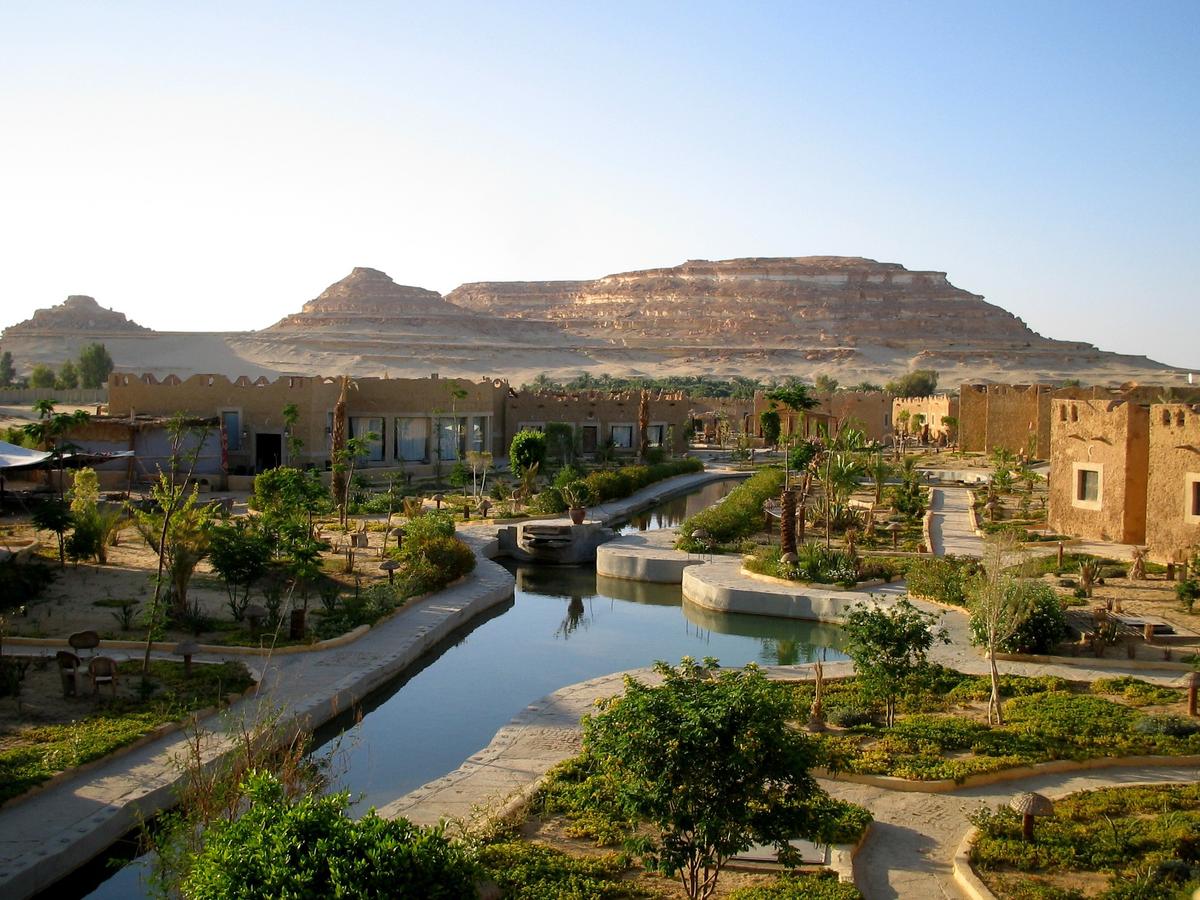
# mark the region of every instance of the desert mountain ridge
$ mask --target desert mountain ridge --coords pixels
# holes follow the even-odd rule
[[[760,377],[831,375],[845,383],[884,380],[915,368],[937,368],[948,386],[963,380],[1052,381],[1073,377],[1096,384],[1180,379],[1169,367],[1144,357],[1108,353],[1089,344],[1044,338],[1011,313],[951,283],[945,272],[908,270],[901,265],[857,257],[812,256],[688,261],[676,266],[617,273],[590,280],[467,283],[445,294],[396,282],[380,270],[360,266],[277,323],[254,332],[152,332],[86,297],[74,297],[0,333],[0,347],[12,351],[20,369],[38,362],[57,364],[91,340],[104,340],[119,368],[156,373],[313,374],[348,371],[358,374],[500,376],[519,383],[541,372],[570,378],[582,371],[620,375],[699,374]]]

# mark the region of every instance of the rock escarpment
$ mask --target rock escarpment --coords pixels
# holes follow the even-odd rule
[[[300,312],[287,316],[267,330],[294,329],[352,329],[368,326],[375,328],[401,324],[407,320],[446,317],[462,318],[469,315],[464,309],[446,302],[439,293],[418,287],[399,285],[383,272],[372,268],[356,267],[347,277],[331,285],[316,298],[304,304]]]
[[[71,295],[61,304],[36,310],[31,318],[6,328],[1,338],[24,334],[49,334],[91,332],[102,333],[146,333],[151,330],[130,320],[123,313],[101,307],[93,297],[82,295]]]

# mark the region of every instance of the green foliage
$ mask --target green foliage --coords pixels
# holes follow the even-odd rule
[[[856,603],[843,620],[847,641],[845,652],[854,661],[859,680],[866,696],[884,702],[887,725],[894,724],[897,698],[926,667],[928,652],[936,641],[949,644],[949,638],[944,628],[935,628],[936,616],[921,611],[906,599],[890,605]]]
[[[1051,586],[1042,582],[1014,581],[1009,584],[1007,589],[1021,594],[1021,605],[1029,611],[1012,634],[999,642],[997,649],[1009,653],[1044,654],[1050,652],[1068,633],[1065,614],[1055,591]],[[983,622],[973,613],[971,621],[972,638],[976,643],[986,645],[986,635]]]
[[[708,896],[727,858],[757,842],[784,846],[793,836],[823,837],[828,824],[815,814],[811,801],[822,793],[807,772],[815,756],[806,736],[786,725],[790,713],[787,695],[753,666],[740,670],[718,672],[712,659],[699,666],[686,657],[677,668],[659,662],[655,667],[664,683],[652,687],[627,676],[624,695],[605,702],[600,713],[584,718],[584,751],[593,759],[599,777],[616,781],[620,805],[630,817],[652,823],[658,830],[648,857],[663,872],[679,873],[688,897]]]
[[[1079,894],[1048,887],[1038,876],[1055,875],[1069,883],[1083,874],[1100,873],[1109,876],[1107,886],[1092,896],[1105,900],[1184,900],[1200,887],[1200,861],[1197,857],[1196,835],[1200,833],[1200,785],[1194,784],[1122,787],[1077,793],[1055,801],[1054,815],[1038,820],[1033,842],[1023,841],[1021,816],[1006,807],[980,810],[971,820],[979,830],[971,851],[971,861],[993,888],[1000,887],[1002,897],[1039,898],[1083,897]]]
[[[784,482],[784,472],[775,468],[765,468],[731,491],[724,500],[686,519],[679,528],[680,537],[676,545],[678,549],[694,552],[698,552],[705,548],[692,537],[695,531],[702,528],[716,544],[729,544],[760,531],[763,523],[763,502],[781,494]]]
[[[242,622],[249,602],[250,591],[254,584],[265,575],[272,557],[272,547],[270,539],[251,522],[244,518],[213,526],[210,535],[210,561],[213,568],[225,583],[230,611],[235,621]]]
[[[781,418],[778,412],[773,409],[768,409],[761,412],[759,417],[764,441],[768,446],[774,446],[778,443],[781,431]]]
[[[255,475],[253,492],[249,500],[250,508],[258,511],[264,515],[282,519],[325,513],[333,508],[316,470],[304,471],[291,467],[277,467]]]
[[[546,446],[548,455],[562,463],[572,463],[576,456],[576,449],[575,432],[573,426],[567,423],[557,422],[549,422],[545,427]]]
[[[779,403],[795,411],[803,411],[812,409],[819,405],[819,401],[811,395],[808,386],[798,383],[781,386],[766,392],[766,399]]]
[[[824,445],[818,438],[808,438],[800,441],[789,453],[789,466],[791,470],[798,472],[805,470],[822,451]]]
[[[906,576],[908,592],[912,596],[954,606],[965,606],[967,602],[967,587],[971,578],[979,572],[978,560],[965,557],[947,556],[943,557],[921,556],[909,565]]]
[[[539,515],[557,515],[567,510],[568,506],[561,489],[554,487],[550,487],[540,491],[529,504],[529,508],[532,513]]]
[[[908,373],[900,378],[887,383],[885,390],[899,397],[915,397],[930,396],[936,392],[939,377],[939,373],[933,370],[918,369]]]
[[[0,386],[8,387],[12,385],[16,377],[16,373],[13,358],[11,351],[3,351],[0,355]]]
[[[29,378],[29,384],[31,388],[39,389],[54,388],[56,385],[57,379],[53,369],[46,365],[39,363],[34,366]]]
[[[241,662],[193,666],[192,678],[185,678],[181,662],[152,661],[150,674],[153,692],[144,700],[119,697],[69,723],[34,725],[20,728],[7,735],[0,751],[0,802],[19,795],[56,774],[102,757],[134,741],[163,724],[178,720],[189,712],[217,705],[221,697],[246,690],[254,682]],[[140,662],[129,661],[119,664],[119,673],[130,679],[140,673]]]
[[[452,515],[445,511],[437,511],[431,510],[422,515],[411,519],[404,527],[403,546],[419,544],[434,538],[443,537],[453,537],[455,533],[455,523]]]
[[[509,463],[511,471],[515,473],[527,470],[534,465],[541,467],[545,461],[547,450],[547,444],[546,435],[539,431],[529,430],[523,430],[514,435],[509,448]]]
[[[249,807],[236,820],[218,820],[208,827],[202,849],[184,880],[183,894],[196,900],[236,897],[288,897],[297,900],[333,897],[380,898],[404,897],[455,900],[474,895],[475,867],[463,847],[446,839],[441,829],[424,829],[404,819],[386,820],[371,811],[358,820],[347,815],[348,794],[308,795],[290,801],[279,779],[260,772],[248,775],[243,785]]]
[[[1153,684],[1130,676],[1116,676],[1118,677],[1096,679],[1091,686],[1092,693],[1099,694],[1121,695],[1129,705],[1142,706],[1176,703],[1181,699],[1178,689]]]
[[[591,503],[602,503],[627,497],[644,487],[673,476],[703,471],[704,467],[702,460],[690,457],[651,465],[636,465],[624,466],[614,470],[594,471],[582,478],[589,491]]]
[[[76,390],[79,386],[79,373],[73,361],[67,360],[60,368],[56,381],[55,387],[60,390]]]
[[[613,854],[600,857],[583,857],[573,856],[540,844],[516,840],[507,840],[484,845],[479,851],[478,862],[485,875],[499,885],[504,897],[516,900],[603,900],[646,896],[643,892],[623,883],[621,877],[626,867],[623,858]]]
[[[756,391],[764,389],[765,385],[758,380],[739,376],[728,379],[717,378],[705,375],[692,375],[653,377],[638,376],[616,377],[606,374],[595,376],[585,372],[564,382],[553,381],[544,373],[539,374],[532,383],[522,384],[520,391],[555,391],[560,392],[598,389],[603,391],[628,392],[645,389],[668,391],[684,391],[695,397],[732,397],[740,399],[752,399]]]
[[[836,873],[825,872],[820,874],[792,874],[779,876],[774,883],[768,885],[740,888],[726,895],[727,900],[861,900],[862,895],[852,883],[838,881]]]
[[[1200,581],[1192,578],[1178,582],[1175,588],[1175,592],[1177,597],[1190,614],[1193,610],[1196,600],[1200,598]]]
[[[65,554],[65,533],[74,523],[74,518],[68,506],[59,499],[45,500],[33,509],[32,516],[33,525],[38,529],[52,532],[57,536],[60,562],[63,562]]]
[[[568,507],[585,507],[592,502],[592,496],[590,488],[585,480],[580,479],[566,483],[560,488],[562,496]]]
[[[827,548],[817,543],[807,543],[799,546],[797,563],[783,563],[780,558],[780,549],[774,546],[759,548],[743,563],[743,567],[749,571],[785,579],[812,583],[853,585],[859,578],[858,564],[856,559],[841,551]]]
[[[98,389],[105,385],[114,367],[114,363],[105,346],[100,343],[91,343],[84,347],[79,354],[79,374],[82,387],[86,389]]]
[[[471,478],[471,471],[462,460],[457,460],[451,470],[447,480],[451,486],[461,488],[470,482]]]

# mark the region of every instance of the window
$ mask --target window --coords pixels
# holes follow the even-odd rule
[[[1074,488],[1073,505],[1080,508],[1098,510],[1102,508],[1102,467],[1097,464],[1085,464],[1075,463],[1074,468]]]
[[[226,440],[226,447],[229,452],[236,452],[241,450],[241,439],[240,412],[232,409],[220,412],[221,424]]]
[[[1193,472],[1185,474],[1185,521],[1191,524],[1200,525],[1200,473]]]
[[[490,444],[489,435],[489,429],[490,416],[471,416],[470,421],[470,428],[468,434],[468,450],[479,452],[487,450]]]
[[[349,438],[364,437],[369,434],[374,434],[374,439],[370,441],[365,460],[373,462],[380,462],[384,460],[384,419],[377,417],[349,417]]]
[[[1070,412],[1071,422],[1078,422],[1078,409],[1075,404],[1071,404],[1070,408]]]
[[[466,438],[467,417],[442,417],[437,419],[437,450],[441,461],[455,461],[460,458]]]
[[[663,447],[665,439],[665,426],[662,424],[650,424],[647,428],[647,435],[648,445],[652,447]]]
[[[396,418],[394,426],[394,459],[412,462],[428,462],[429,419],[422,418]]]
[[[612,442],[617,449],[631,449],[633,445],[633,425],[612,425],[610,434]]]

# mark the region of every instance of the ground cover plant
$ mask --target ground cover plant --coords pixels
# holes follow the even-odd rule
[[[1200,885],[1200,785],[1194,784],[1113,788],[1079,793],[1055,801],[1053,815],[1038,820],[1032,842],[1022,840],[1021,816],[1006,807],[980,811],[972,820],[979,830],[971,854],[971,863],[1001,900],[1082,900],[1087,896],[1109,900],[1187,900]]]
[[[1131,679],[1121,683],[1122,696],[1113,697],[1114,685],[1101,683],[1098,690],[1052,677],[1000,676],[1000,691],[1004,704],[1004,725],[988,726],[986,711],[991,688],[990,677],[969,675],[932,665],[907,681],[908,687],[897,699],[896,724],[886,727],[883,707],[857,676],[825,682],[822,698],[828,722],[836,728],[815,738],[821,744],[823,764],[830,769],[862,774],[888,775],[918,780],[963,779],[970,775],[1059,759],[1079,760],[1136,755],[1190,755],[1200,753],[1200,722],[1178,715],[1184,711],[1182,692]],[[813,686],[803,682],[793,686],[793,717],[804,721],[812,704]],[[1158,701],[1153,708],[1136,707],[1124,699],[1126,689]]]
[[[861,900],[862,895],[852,883],[839,881],[835,874],[830,872],[817,874],[790,874],[779,877],[771,884],[737,889],[727,894],[727,900]]]
[[[139,689],[110,700],[104,694],[97,702],[83,697],[75,701],[80,713],[70,721],[39,722],[14,720],[0,730],[0,801],[15,797],[60,772],[100,758],[167,723],[177,721],[193,711],[219,705],[223,697],[244,691],[254,683],[242,662],[228,662],[217,665],[194,665],[190,678],[185,675],[183,664],[153,659],[150,670],[149,693],[143,698]],[[135,685],[141,672],[140,660],[119,663],[119,675],[124,684]],[[56,670],[43,681],[58,690]]]
[[[968,584],[971,578],[979,572],[980,567],[977,559],[950,555],[942,557],[924,556],[914,560],[907,568],[906,578],[908,591],[911,596],[949,605],[966,606]]]
[[[680,526],[676,548],[690,552],[699,552],[709,549],[709,545],[696,539],[694,535],[699,530],[706,531],[712,544],[719,547],[732,544],[762,529],[764,501],[780,496],[784,483],[784,472],[777,468],[764,468],[735,488],[720,502],[686,519]]]

